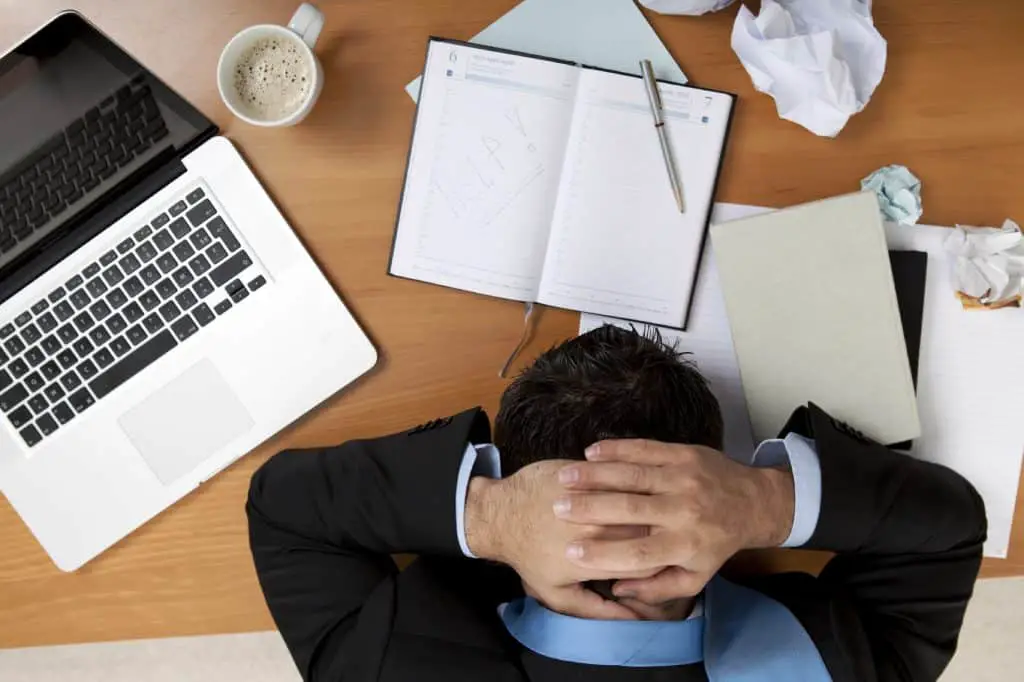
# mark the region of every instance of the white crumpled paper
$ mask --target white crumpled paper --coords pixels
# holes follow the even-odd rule
[[[985,306],[993,307],[1020,304],[1024,288],[1024,238],[1019,227],[1014,221],[1007,219],[1001,228],[957,226],[944,243],[945,250],[955,256],[954,285],[958,291]]]
[[[654,11],[665,14],[690,15],[699,15],[720,10],[732,4],[736,0],[639,0],[640,4]]]
[[[732,46],[751,77],[755,88],[772,96],[775,100],[780,117],[794,122],[821,136],[833,137],[841,131],[851,116],[864,108],[881,80],[886,66],[887,43],[872,23],[871,0],[762,0],[760,14],[756,17],[744,6],[740,8],[732,33]]]
[[[861,190],[872,190],[878,198],[881,211],[885,220],[907,225],[916,224],[923,212],[921,197],[921,182],[909,169],[901,165],[889,165],[875,171],[861,181]]]

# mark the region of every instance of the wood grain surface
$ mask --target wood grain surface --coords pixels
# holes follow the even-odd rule
[[[505,384],[496,373],[521,332],[522,306],[389,277],[385,273],[414,109],[402,87],[419,72],[429,34],[467,39],[515,5],[514,0],[319,0],[328,21],[317,50],[327,71],[324,94],[309,119],[294,129],[262,130],[234,121],[219,100],[214,75],[219,51],[234,33],[251,23],[286,22],[297,3],[293,0],[90,0],[0,0],[0,52],[68,5],[78,9],[207,114],[238,145],[329,278],[381,350],[381,363],[371,375],[289,428],[75,574],[59,573],[5,500],[0,500],[0,647],[271,629],[248,553],[243,505],[250,475],[269,455],[286,447],[311,446],[388,433],[480,403],[492,411]],[[834,140],[821,138],[777,117],[772,99],[755,91],[728,44],[735,9],[702,18],[649,16],[656,29],[693,82],[740,94],[718,199],[779,207],[858,189],[860,178],[883,164],[905,163],[924,180],[925,223],[997,224],[1010,215],[1024,220],[1024,53],[1020,41],[1024,4],[1017,0],[893,0],[875,3],[876,22],[889,43],[888,72],[868,107]],[[520,366],[548,346],[575,333],[579,315],[545,309]],[[1024,505],[1018,506],[1010,560],[984,562],[986,576],[1024,574]],[[816,568],[823,558],[804,552],[778,552],[758,557],[757,564],[777,568]]]

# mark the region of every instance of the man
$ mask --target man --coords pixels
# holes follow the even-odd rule
[[[306,681],[721,680],[935,680],[951,658],[979,565],[986,528],[983,504],[974,489],[956,473],[888,451],[811,406],[797,410],[781,440],[763,442],[748,467],[721,455],[722,423],[718,405],[699,374],[658,341],[607,326],[550,350],[508,387],[497,416],[494,447],[485,415],[479,409],[433,421],[404,433],[325,449],[280,453],[256,472],[247,507],[255,565],[272,614]],[[783,545],[837,552],[818,578],[802,574],[767,576],[740,587],[715,575],[722,564],[738,550]],[[389,555],[408,552],[421,557],[400,573]]]

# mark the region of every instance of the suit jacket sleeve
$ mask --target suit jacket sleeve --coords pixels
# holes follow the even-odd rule
[[[836,552],[813,586],[784,590],[791,595],[801,591],[794,610],[818,643],[835,680],[936,681],[954,653],[964,614],[979,570],[987,526],[983,500],[967,481],[950,469],[899,454],[865,438],[860,433],[836,421],[812,404],[795,415],[789,428],[816,440],[820,463],[822,492],[820,513],[816,529],[806,547]]]
[[[387,600],[397,572],[391,553],[418,553],[436,556],[462,556],[456,533],[454,504],[457,474],[467,442],[488,442],[489,428],[485,414],[477,409],[384,438],[350,442],[337,447],[283,452],[271,458],[253,475],[246,509],[249,521],[250,543],[259,580],[272,615],[304,679],[362,679],[364,672],[357,669],[374,658],[366,655],[366,646],[386,646],[386,642],[360,642],[356,648],[350,637],[365,603],[374,599]],[[365,628],[369,631],[386,633],[387,628]],[[373,614],[388,612],[374,608]]]

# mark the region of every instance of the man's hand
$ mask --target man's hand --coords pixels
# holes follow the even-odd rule
[[[648,535],[626,539],[583,538],[568,544],[565,554],[580,567],[620,575],[670,566],[651,578],[618,580],[612,593],[653,604],[698,594],[721,566],[739,550],[779,546],[790,534],[795,504],[792,475],[786,470],[750,468],[734,462],[711,448],[638,440],[601,441],[587,449],[587,461],[563,466],[558,476],[570,493],[557,499],[554,513],[563,520],[587,526],[624,524],[650,527]]]
[[[583,587],[581,581],[653,575],[655,570],[615,572],[611,573],[598,569],[582,567],[568,560],[565,553],[565,545],[589,538],[626,539],[644,533],[646,529],[618,528],[610,529],[584,524],[566,523],[555,518],[552,511],[554,502],[564,491],[559,482],[558,473],[569,460],[535,462],[510,477],[499,480],[471,478],[467,495],[465,521],[467,545],[477,557],[511,565],[523,580],[526,591],[553,610],[578,617],[601,619],[636,619],[636,613]]]

